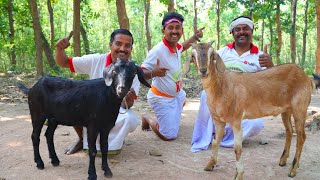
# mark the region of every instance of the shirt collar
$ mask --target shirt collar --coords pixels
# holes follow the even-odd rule
[[[112,53],[109,53],[106,58],[106,67],[110,65],[112,63],[111,54]]]
[[[162,40],[165,45],[169,50],[171,53],[175,53],[175,52],[169,45],[168,41],[164,38]],[[182,47],[182,45],[178,43],[177,44],[177,48],[179,51]]]
[[[258,47],[253,44],[254,43],[250,43],[251,47],[250,52],[252,54],[257,54],[259,51]],[[226,45],[226,46],[231,49],[233,49],[235,45],[235,42],[233,42]]]

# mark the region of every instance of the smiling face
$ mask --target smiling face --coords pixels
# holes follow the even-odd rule
[[[112,62],[115,62],[117,59],[118,58],[126,60],[129,60],[132,50],[132,37],[128,36],[130,35],[122,34],[116,34],[114,38],[113,42],[110,43],[110,47],[111,53]]]
[[[240,24],[234,28],[232,32],[234,39],[236,43],[236,44],[241,45],[247,45],[251,43],[252,41],[252,37],[253,31],[248,25],[244,24]]]
[[[181,24],[178,22],[172,22],[168,24],[162,29],[162,32],[165,38],[168,42],[170,44],[176,44],[180,39],[183,33],[183,31],[182,24]]]

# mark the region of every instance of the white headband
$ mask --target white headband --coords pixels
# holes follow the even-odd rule
[[[232,30],[237,26],[241,24],[245,24],[248,25],[252,30],[254,26],[254,25],[253,21],[247,18],[242,17],[240,18],[239,18],[235,20],[230,24],[230,28],[229,29],[230,33],[232,33]]]

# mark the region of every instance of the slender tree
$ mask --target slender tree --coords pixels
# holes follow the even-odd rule
[[[125,3],[125,0],[116,0],[117,12],[118,19],[120,27],[120,28],[127,29],[129,30],[130,28],[129,23],[129,19],[127,15]]]
[[[291,59],[291,63],[296,63],[296,14],[297,0],[292,0],[291,3],[291,22],[290,39],[290,49]]]
[[[303,43],[302,54],[301,63],[300,61],[301,66],[304,66],[305,62],[306,50],[306,42],[308,27],[308,12],[309,0],[305,0],[305,10],[304,23],[305,27],[304,25],[303,39]]]
[[[16,68],[16,62],[15,45],[15,41],[14,43],[15,35],[14,23],[13,16],[13,5],[12,0],[9,0],[8,3],[8,11],[9,25],[10,29],[9,38],[10,47],[9,54],[11,67],[14,69]]]
[[[277,34],[277,40],[276,57],[276,64],[280,64],[281,63],[280,60],[280,56],[282,45],[282,32],[281,28],[280,11],[280,1],[282,0],[277,0],[276,5],[276,18]]]
[[[80,20],[80,31],[84,44],[85,48],[85,52],[86,54],[90,54],[89,41],[87,35],[87,33],[84,27],[82,22]]]
[[[175,8],[174,4],[174,0],[169,0],[168,8],[168,12],[174,12]]]
[[[147,44],[147,51],[148,51],[152,48],[151,41],[151,37],[149,27],[149,18],[150,4],[150,0],[144,0],[144,7],[145,11],[144,16],[144,21],[145,29]]]
[[[216,42],[217,49],[220,49],[220,0],[216,0],[216,7],[217,23],[216,29],[217,33],[217,44]]]
[[[29,0],[29,4],[33,21],[34,36],[36,49],[36,65],[37,75],[38,77],[43,75],[43,71],[42,52],[42,46],[41,33],[41,29],[37,4],[36,0]]]
[[[315,71],[318,75],[320,72],[320,2],[319,0],[315,0],[316,13],[316,17],[317,31],[317,41],[316,58],[316,67]]]
[[[73,0],[73,32],[74,50],[74,56],[81,56],[81,51],[80,34],[80,4],[81,0]]]
[[[50,28],[50,41],[51,43],[50,44],[52,49],[54,46],[55,41],[54,38],[54,22],[53,9],[51,4],[51,0],[47,0],[47,6],[49,14]]]

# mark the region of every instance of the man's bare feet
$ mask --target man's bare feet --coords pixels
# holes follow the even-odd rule
[[[68,155],[73,154],[77,152],[82,149],[83,149],[83,144],[82,140],[78,139],[77,142],[74,143],[69,146],[65,149],[64,153]]]
[[[151,129],[149,125],[148,118],[143,116],[142,116],[142,130],[145,131],[151,131]]]
[[[159,131],[158,123],[155,119],[154,121],[151,117],[142,116],[142,130],[146,131],[150,131],[152,129],[155,134],[160,138],[163,140],[168,141],[175,140],[173,139],[169,139],[162,135]]]

